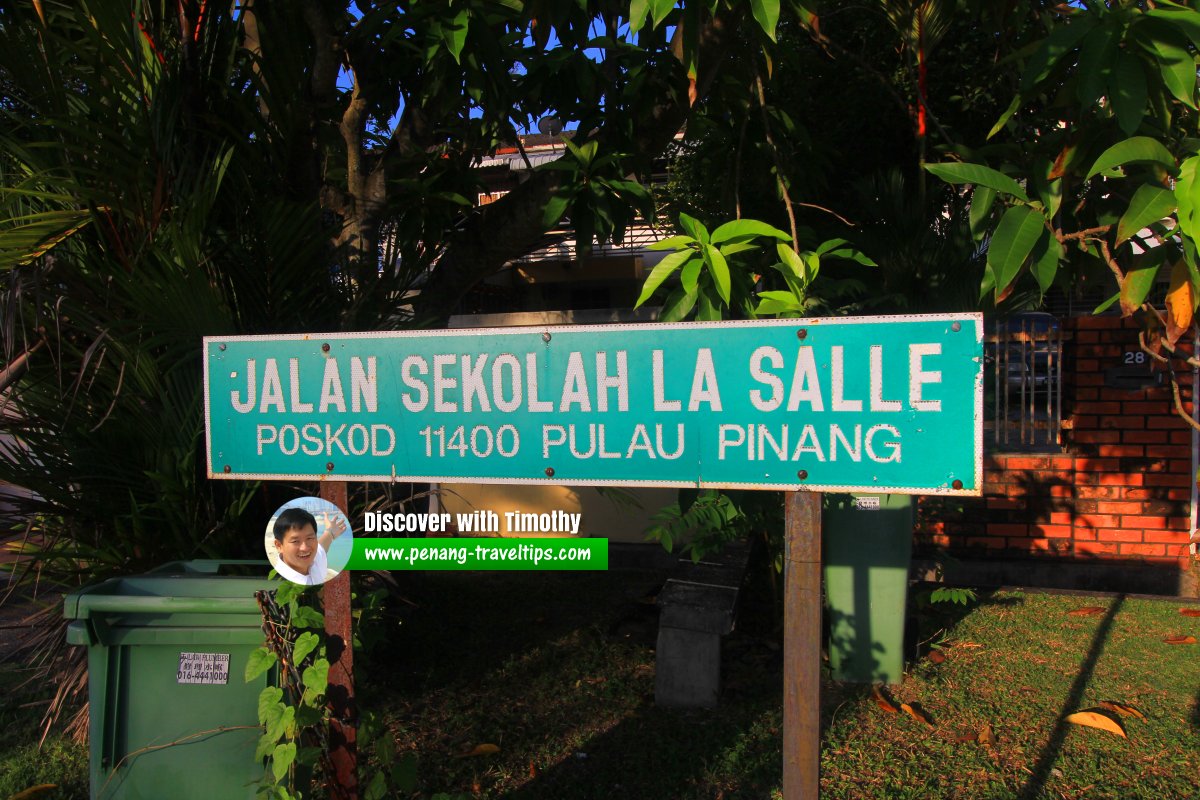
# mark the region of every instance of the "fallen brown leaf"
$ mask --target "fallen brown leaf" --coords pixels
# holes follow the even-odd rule
[[[891,713],[898,713],[899,709],[891,700],[887,698],[877,685],[873,689],[873,696],[877,705],[886,712]]]
[[[933,724],[920,708],[918,704],[917,708],[907,703],[902,703],[900,707],[904,712],[918,721],[924,724],[932,727]]]
[[[1075,609],[1068,612],[1068,616],[1096,616],[1104,613],[1106,609],[1098,606],[1089,606]]]
[[[1191,617],[1200,617],[1200,608],[1180,608],[1180,614],[1184,616]]]
[[[1115,701],[1104,700],[1098,704],[1099,707],[1116,713],[1121,716],[1129,716],[1138,718],[1144,720],[1148,719],[1137,707]]]
[[[1174,635],[1166,637],[1163,641],[1168,644],[1176,645],[1191,644],[1196,644],[1197,640],[1196,637],[1189,635]]]
[[[1119,720],[1094,708],[1067,715],[1065,721],[1072,724],[1096,728],[1127,738],[1124,728]]]
[[[24,790],[12,796],[9,800],[34,800],[43,796],[57,788],[57,784],[39,784]]]
[[[530,761],[528,767],[528,776],[531,778],[535,778],[538,776],[538,772],[536,764],[532,761]]]
[[[976,741],[981,744],[990,747],[996,742],[995,737],[990,723],[985,723],[983,727],[976,736]]]
[[[482,743],[473,748],[471,751],[465,754],[466,757],[489,755],[500,752],[500,747],[491,743]]]
[[[944,653],[939,650],[931,650],[928,657],[931,662],[935,664],[940,664],[946,661],[946,657]]]
[[[982,648],[984,644],[968,641],[964,642],[954,642],[952,647],[959,648]]]

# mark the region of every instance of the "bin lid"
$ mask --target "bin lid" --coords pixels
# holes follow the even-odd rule
[[[185,566],[191,562],[173,562],[146,574],[114,578],[67,595],[64,601],[64,616],[68,619],[86,619],[97,613],[210,614],[261,614],[253,593],[259,590],[275,588],[280,583],[266,579],[270,564],[261,561],[262,573],[259,577],[220,575],[213,565],[222,563],[251,564],[256,562],[202,562],[191,568]]]

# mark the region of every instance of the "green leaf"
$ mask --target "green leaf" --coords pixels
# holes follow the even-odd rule
[[[1050,231],[1043,226],[1041,235],[1032,253],[1031,272],[1038,284],[1040,291],[1044,294],[1051,286],[1060,264],[1065,254],[1062,245]]]
[[[296,711],[296,706],[286,706],[277,723],[281,726],[281,735],[289,739],[296,739],[295,715]]]
[[[718,249],[728,258],[742,252],[760,249],[759,245],[753,244],[749,242],[737,241],[723,243]]]
[[[380,771],[374,774],[363,795],[363,800],[383,800],[388,794],[388,790],[386,778],[384,772]]]
[[[1021,95],[1015,95],[1009,105],[994,125],[985,138],[990,139],[1003,129],[1019,108],[1021,104]]]
[[[987,186],[999,192],[1010,195],[1026,203],[1029,199],[1024,189],[1012,178],[996,170],[985,166],[967,163],[947,162],[935,164],[924,164],[925,169],[950,184],[971,184]]]
[[[853,261],[862,265],[877,268],[878,264],[861,252],[851,247],[836,248],[822,253],[820,250],[813,254],[814,259],[821,255],[831,258]]]
[[[973,238],[978,241],[986,234],[985,223],[993,206],[997,193],[992,187],[977,184],[973,190],[969,210],[969,227]]]
[[[706,228],[697,220],[689,215],[681,212],[679,216],[680,225],[686,233],[702,245],[710,243],[710,237]]]
[[[1187,48],[1187,40],[1180,30],[1153,17],[1145,17],[1143,23],[1133,29],[1137,39],[1154,54],[1163,83],[1174,97],[1192,109],[1196,108],[1194,96],[1197,76],[1195,60]]]
[[[1175,211],[1176,207],[1175,195],[1169,190],[1149,184],[1143,184],[1135,193],[1126,211],[1120,220],[1117,228],[1116,245],[1126,241],[1140,230],[1166,217]]]
[[[800,255],[805,268],[804,273],[806,285],[815,281],[820,271],[821,263],[820,257],[810,252],[802,252]],[[835,254],[831,253],[828,255],[832,256]]]
[[[1194,10],[1180,7],[1165,8],[1160,6],[1145,13],[1147,17],[1166,22],[1173,29],[1185,34],[1195,47],[1200,51],[1200,14]]]
[[[705,243],[704,250],[707,263],[718,293],[727,306],[730,302],[731,278],[729,268],[726,260],[719,250],[711,245]]]
[[[291,583],[289,580],[280,584],[274,591],[276,603],[281,606],[285,606],[290,604],[303,594],[308,587],[300,584]]]
[[[1197,174],[1200,169],[1200,156],[1192,156],[1184,161],[1180,168],[1174,191],[1175,199],[1178,209],[1177,217],[1180,229],[1191,239],[1195,239],[1200,232],[1200,220],[1197,213],[1200,209],[1200,183],[1197,179]]]
[[[1148,94],[1146,76],[1140,58],[1126,51],[1119,54],[1114,72],[1110,81],[1110,98],[1119,127],[1127,136],[1131,135],[1140,127],[1145,111]]]
[[[1101,172],[1120,166],[1133,163],[1157,163],[1169,170],[1175,170],[1175,160],[1163,144],[1156,139],[1145,136],[1137,136],[1121,141],[1105,150],[1091,167],[1086,177],[1090,178]]]
[[[694,294],[697,288],[703,262],[700,258],[691,258],[683,267],[680,274],[681,283],[685,293]]]
[[[1022,75],[1021,82],[1021,93],[1027,93],[1047,78],[1058,64],[1069,60],[1068,55],[1085,36],[1095,27],[1097,20],[1093,15],[1074,16],[1068,24],[1056,27],[1048,37],[1044,39],[1029,61]]]
[[[649,0],[631,0],[629,12],[629,25],[631,33],[637,33],[644,24],[648,16],[650,5]]]
[[[675,0],[649,0],[654,26],[658,27],[668,15],[675,8]]]
[[[302,628],[313,628],[324,629],[324,615],[312,608],[305,606],[298,606],[293,610],[290,621],[293,627]]]
[[[1008,209],[1002,217],[992,237],[987,254],[987,262],[995,277],[995,289],[998,294],[1003,293],[1016,278],[1045,228],[1041,214],[1025,206],[1015,206]]]
[[[767,291],[759,294],[760,302],[755,311],[756,315],[771,315],[799,311],[803,311],[803,305],[791,292],[777,291]]]
[[[254,757],[256,761],[261,761],[269,756],[273,751],[278,741],[278,737],[273,737],[265,734],[260,737],[256,748]]]
[[[766,223],[749,219],[741,219],[724,223],[711,233],[711,244],[719,244],[733,240],[761,236],[770,237],[784,241],[791,242],[790,235]]]
[[[785,269],[781,271],[790,273],[797,278],[807,282],[806,273],[806,266],[802,258],[789,246],[780,242],[776,247],[777,253],[780,259],[780,263]]]
[[[1160,257],[1144,259],[1126,272],[1118,294],[1122,311],[1127,316],[1132,314],[1142,306],[1153,287],[1160,266],[1164,259]]]
[[[1118,292],[1102,303],[1093,310],[1093,315],[1098,315],[1104,312],[1120,299],[1120,293]]]
[[[751,0],[752,13],[759,26],[769,37],[772,41],[776,40],[776,29],[780,12],[780,0]]]
[[[289,769],[294,761],[296,756],[297,745],[293,741],[276,746],[272,754],[272,773],[277,781],[282,781],[287,774]]]
[[[673,322],[682,320],[690,313],[695,306],[698,298],[698,289],[687,293],[682,287],[678,287],[667,299],[659,316],[659,322]]]
[[[246,664],[245,673],[245,682],[249,683],[253,681],[272,667],[276,663],[277,658],[276,654],[265,647],[260,647],[250,653]]]
[[[276,741],[283,737],[287,723],[294,720],[295,707],[287,706],[280,702],[266,708],[266,717],[264,721],[265,735]],[[291,711],[286,720],[284,715]]]
[[[305,688],[317,694],[324,693],[328,685],[328,674],[330,666],[328,660],[324,659],[317,659],[313,664],[303,670],[302,681]]]
[[[458,13],[450,24],[442,28],[443,37],[447,47],[456,63],[461,63],[461,55],[467,36],[469,20],[469,10],[463,9]]]
[[[676,270],[696,255],[692,249],[685,249],[669,254],[653,267],[652,271],[645,281],[642,291],[634,307],[639,307],[649,299],[663,282]]]
[[[283,696],[283,690],[275,686],[267,686],[260,693],[258,703],[258,720],[260,724],[266,725],[268,718],[274,713],[271,709],[282,705],[280,702]]]
[[[297,639],[293,647],[292,660],[293,668],[297,668],[311,652],[319,646],[320,640],[318,636],[311,632],[304,632]]]
[[[713,298],[708,291],[702,291],[698,293],[697,302],[697,319],[700,321],[718,321],[722,318],[719,304],[713,302]]]
[[[1082,106],[1090,106],[1097,102],[1104,93],[1115,62],[1119,39],[1119,30],[1114,25],[1104,25],[1092,31],[1082,43],[1077,71],[1076,97]]]
[[[660,240],[648,245],[648,249],[654,250],[678,249],[696,243],[696,240],[690,236],[676,235]]]
[[[391,773],[391,780],[394,787],[403,793],[411,793],[415,791],[417,780],[417,757],[415,753],[409,752],[402,755]]]
[[[572,199],[572,194],[569,189],[561,189],[553,194],[546,202],[543,208],[542,219],[543,227],[550,228],[557,224],[565,215]]]
[[[990,265],[985,265],[985,273],[981,283],[979,299],[981,303],[987,296],[995,291],[996,287],[995,275],[993,270]]]

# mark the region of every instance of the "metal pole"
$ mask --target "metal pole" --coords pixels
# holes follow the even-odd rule
[[[820,668],[822,603],[821,594],[821,493],[797,491],[785,493],[784,610],[783,796],[787,800],[818,800],[820,789]]]
[[[327,638],[327,653],[330,663],[326,696],[331,713],[329,736],[330,757],[335,773],[329,779],[328,794],[338,800],[357,800],[358,794],[356,735],[357,711],[354,691],[350,576],[348,571],[344,571],[324,586],[324,613]],[[347,515],[347,483],[343,481],[322,481],[320,497],[333,503]]]

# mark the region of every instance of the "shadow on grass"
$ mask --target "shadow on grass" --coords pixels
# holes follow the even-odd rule
[[[1191,722],[1194,727],[1200,729],[1200,691],[1198,691],[1193,704],[1190,717]]]
[[[641,600],[658,590],[666,574],[655,570],[605,573],[538,573],[535,580],[521,573],[488,572],[480,573],[448,572],[413,573],[400,590],[410,605],[403,609],[398,620],[393,620],[384,641],[365,659],[368,673],[386,676],[387,683],[426,692],[452,685],[464,678],[486,674],[522,654],[539,649],[576,630],[599,623],[609,627],[614,635],[643,639],[656,625],[655,608]]]
[[[603,800],[610,798],[765,798],[781,782],[779,692],[771,689],[740,700],[734,709],[726,701],[721,708],[709,710],[669,710],[647,704],[609,730],[584,741],[579,750],[515,789],[500,796],[512,800]],[[775,688],[779,681],[768,682]]]
[[[965,603],[946,602],[932,603],[929,598],[933,591],[943,584],[923,582],[912,585],[909,590],[909,616],[906,626],[906,644],[905,649],[908,660],[914,663],[927,656],[940,639],[976,610],[985,607],[1011,607],[1023,604],[1025,598],[1018,596],[998,596],[997,589],[976,589],[976,598]]]
[[[1111,633],[1115,618],[1125,601],[1125,595],[1121,594],[1114,598],[1105,615],[1098,625],[1090,646],[1058,715],[1054,728],[1029,777],[1018,795],[1019,800],[1033,800],[1041,795],[1055,763],[1061,752],[1070,724],[1066,722],[1066,717],[1078,709],[1084,693]]]

